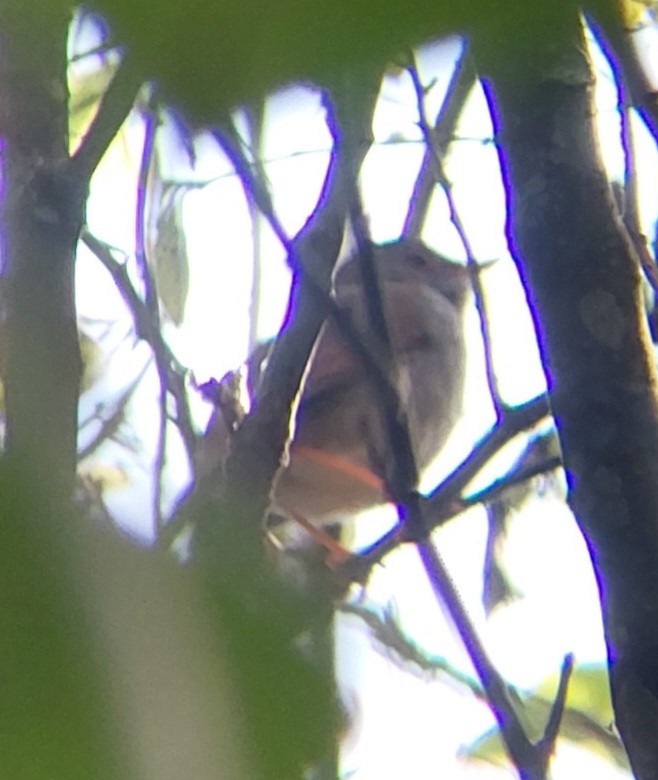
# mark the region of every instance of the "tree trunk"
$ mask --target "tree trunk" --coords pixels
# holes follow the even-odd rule
[[[3,195],[0,230],[5,270],[2,370],[5,392],[8,450],[25,464],[31,482],[70,491],[73,485],[76,456],[77,411],[80,364],[74,300],[74,254],[84,212],[84,189],[68,164],[68,99],[66,50],[70,11],[65,3],[35,4],[17,2],[4,4],[0,17],[0,128],[3,141]]]
[[[509,207],[508,235],[535,317],[557,427],[560,435],[569,488],[569,500],[588,545],[600,591],[617,723],[637,778],[655,778],[658,771],[658,547],[658,409],[657,380],[641,295],[638,263],[615,206],[598,149],[593,122],[593,84],[580,23],[576,15],[560,16],[553,10],[556,34],[535,40],[515,58],[513,41],[503,47],[507,61],[489,62],[493,80],[493,110]]]

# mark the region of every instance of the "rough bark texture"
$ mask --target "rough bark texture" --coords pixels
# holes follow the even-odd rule
[[[562,26],[549,47],[537,40],[540,67],[528,68],[522,59],[493,67],[493,101],[509,208],[509,237],[537,324],[554,413],[561,440],[569,487],[569,500],[587,542],[599,584],[617,722],[637,778],[655,778],[658,772],[658,571],[658,406],[656,376],[640,293],[640,276],[637,261],[615,208],[593,130],[592,82],[578,20],[574,14]]]
[[[0,460],[0,664],[3,694],[0,698],[0,751],[3,775],[19,778],[114,778],[126,776],[108,737],[107,696],[90,649],[89,613],[84,614],[77,591],[74,519],[69,505],[75,470],[77,396],[80,366],[73,296],[73,253],[83,212],[83,194],[68,175],[66,52],[70,10],[58,0],[49,3],[1,2],[0,7],[0,136],[2,140],[2,197],[0,231],[2,258],[2,330],[0,334],[1,369],[5,395],[8,447],[12,456]]]
[[[2,249],[6,272],[2,350],[2,370],[6,400],[8,447],[30,464],[31,479],[72,488],[75,465],[77,406],[80,365],[74,302],[74,254],[84,210],[84,185],[77,176],[69,175],[66,47],[70,12],[61,1],[50,5],[6,3],[0,15],[0,131],[3,141],[3,196],[1,220]]]

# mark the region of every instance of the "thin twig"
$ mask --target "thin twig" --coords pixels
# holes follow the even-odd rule
[[[546,768],[554,750],[560,727],[565,710],[569,682],[573,671],[575,657],[570,653],[565,656],[561,670],[558,688],[542,738],[537,744],[537,750],[543,754]]]
[[[414,665],[423,672],[435,673],[444,672],[452,679],[465,686],[479,699],[485,699],[485,693],[480,683],[472,676],[455,667],[444,656],[430,655],[406,634],[396,619],[393,609],[385,608],[383,612],[361,603],[346,602],[338,605],[337,609],[344,614],[356,616],[366,624],[375,640],[387,651],[394,653],[401,661]]]
[[[396,620],[392,609],[377,610],[370,606],[348,602],[338,606],[340,612],[357,617],[365,623],[375,640],[388,652],[392,652],[402,661],[415,666],[424,673],[443,673],[453,680],[469,689],[477,698],[486,701],[486,692],[478,681],[454,666],[444,657],[428,653],[407,635]],[[574,665],[574,654],[567,654],[562,666],[558,688],[554,700],[550,703],[550,710],[543,736],[533,748],[544,758],[546,768],[553,753],[562,720],[580,731],[586,730],[592,738],[602,743],[609,750],[619,751],[621,747],[614,735],[582,711],[570,709],[566,706],[568,686]],[[536,703],[549,704],[547,700],[535,694],[523,694],[508,684],[507,688],[512,698],[523,703],[527,695]]]
[[[250,298],[248,347],[249,355],[253,352],[258,342],[258,327],[262,289],[262,213],[254,199],[250,188],[244,186],[244,179],[241,179],[247,202],[252,231],[252,278]],[[257,181],[265,181],[266,176],[262,162],[263,140],[265,113],[265,99],[261,99],[254,109],[246,108],[246,114]]]
[[[535,425],[550,413],[547,395],[541,395],[518,407],[507,409],[502,420],[496,423],[493,427],[475,446],[471,452],[457,468],[426,496],[420,497],[424,520],[427,529],[433,529],[443,524],[464,510],[464,500],[461,496],[462,491],[501,448],[522,431]],[[353,565],[359,579],[364,578],[371,569],[402,542],[408,540],[401,537],[400,528],[396,526],[372,545],[362,552],[357,561],[348,563],[348,569]],[[529,472],[528,477],[536,475]],[[351,576],[349,570],[345,576]]]
[[[449,146],[453,140],[456,127],[470,93],[476,81],[477,76],[468,48],[467,42],[463,41],[462,50],[451,75],[444,99],[437,115],[432,133],[436,150],[442,157],[446,154]],[[409,205],[401,235],[420,237],[436,182],[435,157],[431,148],[425,144],[422,163],[409,201]]]
[[[101,420],[101,424],[99,431],[90,442],[78,451],[78,461],[80,462],[94,453],[102,443],[113,437],[125,419],[125,410],[132,395],[148,370],[150,361],[147,361],[134,379],[125,389],[119,399],[115,404],[110,415],[103,419],[99,411],[94,418],[88,420],[80,426],[83,430],[90,422]]]
[[[97,56],[104,60],[107,60],[111,54],[118,55],[120,52],[120,48],[116,43],[108,42],[104,42],[83,51],[72,54],[68,61],[69,65],[71,65],[85,59]]]
[[[521,721],[515,710],[508,686],[489,657],[483,645],[442,559],[432,542],[428,539],[418,545],[420,557],[435,594],[441,603],[445,604],[486,693],[487,702],[496,720],[510,757],[519,771],[521,778],[538,778],[544,774],[537,773],[538,751],[526,734]]]
[[[149,317],[156,329],[161,330],[160,312],[156,284],[146,251],[147,211],[147,200],[149,196],[149,184],[155,151],[155,144],[159,120],[153,95],[151,95],[144,110],[144,140],[137,185],[135,228],[135,257],[137,268],[144,288],[144,301]],[[166,457],[167,411],[167,373],[165,368],[160,362],[156,361],[159,384],[158,404],[159,410],[159,418],[153,469],[153,487],[152,506],[156,539],[163,526],[162,504],[163,472]]]
[[[418,70],[413,52],[410,55],[410,64],[407,69],[410,75],[416,95],[419,123],[427,148],[433,155],[437,183],[443,188],[449,210],[450,217],[464,249],[479,318],[484,350],[486,378],[497,419],[503,415],[504,408],[493,361],[493,351],[486,300],[481,282],[479,265],[476,260],[471,243],[456,205],[451,183],[447,176],[444,165],[442,150],[437,147],[425,110],[425,91]]]
[[[617,78],[624,80],[628,87],[633,104],[655,142],[658,142],[658,93],[644,69],[637,48],[634,44],[631,31],[625,29],[623,19],[620,12],[621,4],[615,3],[600,7],[595,19],[588,17],[588,25],[597,43],[609,61]]]
[[[156,362],[166,373],[168,389],[175,401],[175,414],[174,421],[180,431],[188,457],[192,460],[196,445],[196,438],[187,396],[186,381],[187,370],[174,355],[157,325],[153,322],[144,302],[133,287],[126,264],[115,259],[112,248],[89,232],[87,228],[83,228],[81,238],[83,242],[104,266],[111,276],[133,319],[137,337],[147,342],[153,352]]]
[[[522,431],[533,426],[550,413],[549,401],[547,395],[540,395],[529,401],[516,407],[506,409],[503,416],[475,446],[467,458],[441,483],[426,496],[425,501],[429,520],[433,528],[442,522],[441,516],[445,511],[446,506],[458,498],[461,492],[491,458],[497,452],[509,441]]]
[[[637,156],[632,125],[632,108],[630,104],[630,96],[622,73],[618,78],[618,110],[620,118],[620,138],[624,156],[624,180],[622,216],[623,223],[637,253],[645,276],[654,291],[658,293],[658,267],[648,248],[647,236],[643,233],[641,225],[638,206],[639,202],[637,166]]]

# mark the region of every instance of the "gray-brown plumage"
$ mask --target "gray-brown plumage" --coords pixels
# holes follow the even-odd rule
[[[386,462],[388,445],[383,434],[376,392],[361,362],[331,319],[327,321],[320,335],[297,412],[295,434],[290,449],[290,460],[274,488],[274,509],[282,514],[297,514],[320,524],[388,500],[381,478],[381,465]],[[422,470],[442,448],[461,412],[465,365],[465,352],[462,315],[469,288],[467,269],[438,256],[418,240],[405,239],[373,248],[394,358],[397,389],[405,412],[418,469]],[[353,257],[338,270],[335,281],[336,302],[349,313],[356,330],[365,334],[369,326],[358,264]]]

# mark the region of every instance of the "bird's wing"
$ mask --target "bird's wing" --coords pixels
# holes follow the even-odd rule
[[[432,290],[412,283],[387,282],[385,290],[385,310],[391,331],[390,335],[394,352],[400,354],[420,349],[428,349],[436,339],[436,331],[445,326],[446,309],[451,308],[448,302]],[[325,324],[319,340],[307,380],[303,397],[310,398],[349,384],[358,376],[362,378],[359,358],[335,323],[330,320]],[[362,299],[362,293],[359,285],[348,285],[339,290],[338,299],[339,306],[350,315],[357,332],[364,333],[369,325]]]

